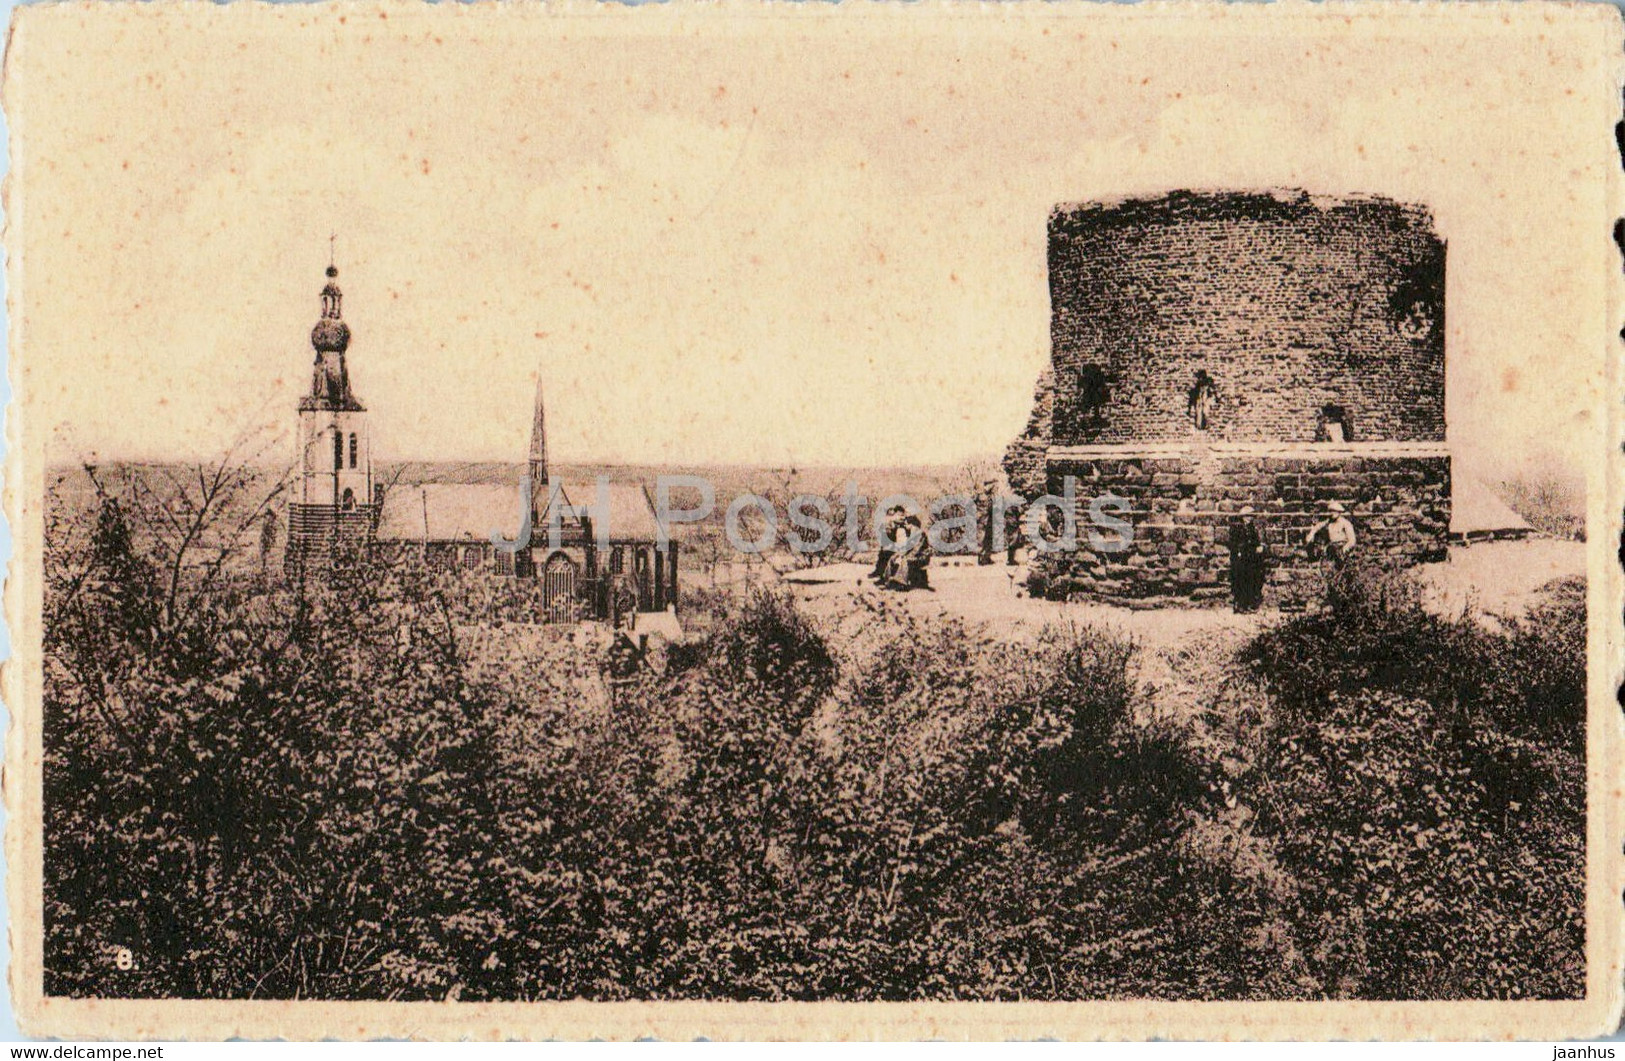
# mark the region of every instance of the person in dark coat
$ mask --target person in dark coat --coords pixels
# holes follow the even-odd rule
[[[1245,506],[1229,523],[1230,578],[1234,611],[1239,614],[1254,612],[1260,607],[1265,576],[1265,560],[1259,531],[1252,517],[1252,506]]]
[[[1006,566],[1016,566],[1018,551],[1022,544],[1024,507],[1026,503],[1024,498],[1007,505],[1005,512],[1005,538]]]
[[[904,517],[905,511],[902,506],[894,506],[888,509],[882,526],[880,539],[877,543],[877,558],[875,564],[868,577],[877,583],[884,584],[891,566],[895,539]]]
[[[899,535],[894,543],[887,578],[881,585],[886,589],[904,591],[915,589],[930,589],[928,570],[933,551],[919,518],[908,514],[899,525]]]
[[[994,539],[995,535],[994,514],[994,504],[997,493],[997,483],[989,479],[982,484],[982,493],[977,513],[980,533],[980,545],[977,562],[980,567],[993,564]]]

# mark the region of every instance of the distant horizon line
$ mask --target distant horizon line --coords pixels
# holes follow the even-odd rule
[[[880,463],[802,462],[797,461],[761,462],[718,460],[691,460],[562,459],[548,461],[550,467],[599,467],[640,468],[644,467],[785,469],[834,471],[870,468],[879,470],[908,469],[958,470],[966,465],[985,461],[1002,462],[1002,455],[990,455],[956,461]],[[47,458],[44,465],[47,470],[81,468],[87,462],[99,467],[111,465],[142,466],[188,466],[218,458],[211,458],[185,457],[102,457],[96,460]],[[408,457],[376,460],[373,467],[413,465],[469,466],[474,465],[525,467],[529,461],[523,458],[436,458]],[[282,462],[264,461],[244,461],[247,467],[272,468]]]
[[[975,464],[990,464],[998,471],[1003,472],[1003,454],[989,454],[952,461],[880,463],[797,462],[754,462],[719,460],[692,460],[565,459],[548,461],[552,469],[667,469],[679,472],[686,470],[721,469],[775,471],[793,470],[799,473],[842,472],[913,472],[936,475],[957,473]],[[1468,457],[1451,449],[1450,459],[1465,473],[1483,482],[1508,482],[1531,476],[1555,475],[1559,479],[1583,485],[1587,483],[1587,471],[1553,453],[1509,463]],[[523,469],[529,462],[522,458],[441,458],[409,457],[374,461],[374,467],[391,469],[412,465],[448,468],[484,466]],[[220,459],[218,454],[211,458],[109,457],[90,462],[99,467],[118,465],[133,467],[187,467]],[[47,457],[43,465],[46,473],[81,469],[87,460]],[[265,470],[277,467],[278,462],[246,461],[243,466]]]

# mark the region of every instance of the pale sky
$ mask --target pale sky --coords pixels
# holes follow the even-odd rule
[[[231,6],[24,9],[6,101],[13,122],[20,394],[54,444],[107,457],[206,456],[250,425],[290,426],[308,377],[330,231],[336,233],[353,383],[371,411],[377,457],[519,460],[525,455],[534,372],[544,373],[555,458],[662,462],[937,463],[997,452],[1022,428],[1049,345],[1044,223],[1054,203],[1185,188],[1303,187],[1320,193],[1376,193],[1431,205],[1448,245],[1449,425],[1457,452],[1497,466],[1548,453],[1575,464],[1601,445],[1604,285],[1612,268],[1606,196],[1617,105],[1601,18],[1546,25],[1540,12],[1487,9],[1443,35],[1420,7],[1385,23],[1331,8],[1277,13],[1274,39],[1256,9],[1180,21],[1153,13],[965,10],[930,23],[905,9],[845,19],[825,7],[765,17],[742,8],[679,19],[660,9],[550,16],[538,8]]]

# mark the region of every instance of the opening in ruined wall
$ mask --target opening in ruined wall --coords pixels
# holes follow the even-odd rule
[[[1196,430],[1205,432],[1209,429],[1211,413],[1216,396],[1214,381],[1204,369],[1197,369],[1192,385],[1187,393],[1189,415]]]
[[[1328,404],[1323,406],[1320,412],[1316,438],[1318,442],[1341,443],[1353,441],[1352,423],[1345,408],[1339,405]]]
[[[1076,404],[1078,417],[1081,423],[1091,427],[1098,426],[1104,417],[1104,408],[1109,400],[1111,379],[1099,365],[1087,364],[1079,368],[1077,373]]]
[[[1414,342],[1422,342],[1432,337],[1442,318],[1445,295],[1445,260],[1442,246],[1429,250],[1406,270],[1389,296],[1389,311],[1400,334]]]

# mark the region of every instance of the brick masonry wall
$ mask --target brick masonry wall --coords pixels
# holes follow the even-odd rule
[[[1057,461],[1050,464],[1048,490],[1062,497],[1065,474],[1076,476],[1081,509],[1091,498],[1110,493],[1129,500],[1134,534],[1126,551],[1090,550],[1085,527],[1080,527],[1080,548],[1073,552],[1042,554],[1035,562],[1035,590],[1053,599],[1088,598],[1145,607],[1190,600],[1219,604],[1229,602],[1228,528],[1230,517],[1251,504],[1267,553],[1266,603],[1291,608],[1320,591],[1316,575],[1323,566],[1309,555],[1306,537],[1332,499],[1344,503],[1358,536],[1357,555],[1382,567],[1400,567],[1444,557],[1449,526],[1450,462],[1448,457],[1368,457],[1341,455],[1318,459],[1261,455],[1222,456],[1197,450],[1174,456]]]
[[[1353,440],[1442,440],[1444,436],[1444,248],[1425,209],[1376,198],[1327,199],[1298,194],[1173,194],[1159,199],[1057,207],[1049,221],[1053,397],[1047,441],[1065,445],[1179,440],[1194,434],[1187,399],[1198,368],[1207,371],[1215,386],[1208,437],[1215,441],[1314,441],[1326,404],[1345,408]],[[1104,405],[1090,406],[1084,372],[1094,370],[1104,376]]]

